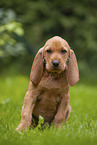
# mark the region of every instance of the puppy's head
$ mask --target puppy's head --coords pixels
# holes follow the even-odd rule
[[[45,69],[49,72],[53,72],[60,73],[66,69],[68,80],[69,84],[72,85],[72,86],[76,84],[79,79],[79,74],[77,62],[76,57],[73,50],[71,50],[67,42],[63,39],[60,37],[56,36],[50,39],[45,43],[44,47],[41,48],[36,55],[33,63],[30,76],[30,80],[32,81],[34,85],[38,85],[43,75],[43,73]],[[69,57],[69,62],[68,67],[66,67],[66,63],[68,59]]]
[[[60,37],[56,36],[48,40],[45,44],[43,53],[46,66],[47,71],[51,72],[55,72],[59,73],[65,70],[66,66],[66,62],[69,56],[70,52],[70,48],[67,42],[63,39]]]

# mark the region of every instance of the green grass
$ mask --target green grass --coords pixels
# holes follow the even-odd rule
[[[74,145],[72,144],[79,145],[85,144],[92,145],[97,145],[97,84],[93,85],[92,82],[88,83],[85,84],[84,82],[80,83],[80,82],[76,85],[70,89],[70,94],[71,98],[70,102],[72,109],[70,118],[68,120],[65,125],[61,128],[54,128],[53,125],[49,128],[45,128],[44,130],[36,128],[34,129],[28,129],[27,132],[16,132],[15,130],[19,123],[21,116],[21,109],[23,104],[24,98],[25,93],[27,89],[29,81],[29,78],[25,76],[21,75],[14,76],[8,75],[4,76],[3,74],[0,78],[0,145],[6,145],[10,144],[17,145],[30,145],[28,144],[37,145],[62,145],[69,144]]]

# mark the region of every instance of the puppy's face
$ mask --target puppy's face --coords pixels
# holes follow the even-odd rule
[[[46,67],[47,71],[51,72],[55,72],[59,73],[65,70],[66,66],[66,62],[68,58],[70,52],[70,48],[67,42],[63,39],[60,37],[56,36],[52,38],[47,41],[44,47],[44,58],[46,63]]]

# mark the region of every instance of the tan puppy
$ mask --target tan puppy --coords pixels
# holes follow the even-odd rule
[[[55,36],[47,41],[43,47],[37,53],[33,63],[30,76],[30,80],[27,92],[26,93],[23,106],[21,115],[22,115],[20,123],[17,129],[18,130],[26,130],[28,125],[29,128],[32,122],[32,125],[37,125],[40,114],[44,119],[45,123],[49,123],[49,124],[53,121],[55,126],[59,126],[63,123],[68,119],[70,115],[71,107],[69,104],[70,99],[69,90],[69,86],[73,86],[74,85],[78,82],[79,78],[79,74],[77,62],[76,57],[73,50],[71,50],[67,42],[63,39],[61,37]],[[67,61],[69,61],[67,67]]]

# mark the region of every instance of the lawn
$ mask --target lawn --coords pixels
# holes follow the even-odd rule
[[[97,145],[97,83],[90,82],[84,83],[83,81],[78,83],[78,84],[73,87],[71,87],[70,92],[71,99],[70,102],[72,109],[70,118],[68,120],[65,125],[61,128],[54,128],[53,125],[49,128],[41,129],[36,128],[34,129],[28,129],[27,132],[16,132],[15,130],[19,123],[21,116],[21,110],[23,103],[25,93],[29,82],[29,78],[27,76],[21,75],[12,75],[14,76],[8,75],[1,75],[0,80],[0,145],[6,145],[10,144],[17,145],[30,145],[28,144],[37,145],[63,145],[67,144],[76,145],[82,145],[86,144],[91,145]]]

